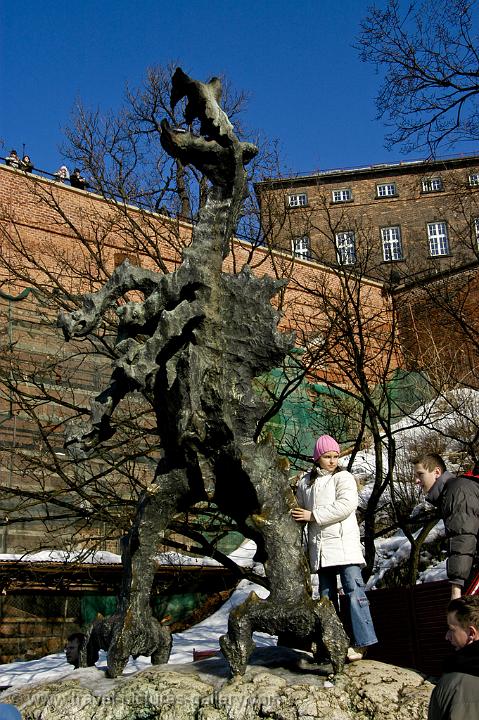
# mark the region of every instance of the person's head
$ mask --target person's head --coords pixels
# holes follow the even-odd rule
[[[10,156],[17,156],[17,151],[13,149],[10,152]]]
[[[337,468],[340,451],[340,447],[335,439],[328,435],[322,435],[316,441],[313,454],[313,460],[315,465],[319,465],[320,468],[332,472]]]
[[[446,634],[446,638],[453,646],[457,650],[479,640],[479,596],[466,596],[452,600],[449,604],[447,612],[447,618],[448,630]]]
[[[66,644],[64,649],[67,662],[73,665],[77,668],[79,667],[79,657],[81,648],[86,638],[86,636],[82,633],[73,633],[68,636]]]
[[[74,168],[73,173],[71,174],[80,175],[80,169],[78,168]]]
[[[28,155],[24,155],[23,157],[23,161],[26,162],[30,162],[30,157]]]
[[[427,453],[413,459],[415,479],[416,483],[421,486],[424,493],[428,493],[438,478],[446,471],[446,467],[444,461],[441,456],[435,453]]]

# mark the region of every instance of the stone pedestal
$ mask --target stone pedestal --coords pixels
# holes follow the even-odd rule
[[[414,671],[374,661],[365,660],[346,666],[344,673],[331,681],[328,677],[328,668],[308,669],[310,657],[305,653],[277,647],[256,650],[243,676],[228,680],[228,665],[221,656],[189,664],[155,666],[130,676],[106,680],[103,669],[93,668],[75,670],[64,679],[5,692],[0,701],[16,704],[25,720],[64,720],[66,716],[81,720],[140,720],[144,718],[163,720],[258,720],[262,718],[342,720],[427,720],[427,709],[433,685]]]

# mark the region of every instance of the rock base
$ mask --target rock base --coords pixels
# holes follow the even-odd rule
[[[311,665],[307,654],[281,648],[267,648],[256,652],[244,676],[228,680],[226,663],[222,657],[181,665],[165,665],[152,667],[133,675],[107,680],[103,668],[78,669],[62,680],[9,690],[1,696],[1,702],[14,704],[21,710],[23,720],[64,720],[67,716],[79,720],[266,720],[311,720],[315,718],[326,720],[427,720],[427,709],[433,685],[417,672],[375,661],[363,660],[346,666],[344,673],[335,678],[328,677],[329,667]]]

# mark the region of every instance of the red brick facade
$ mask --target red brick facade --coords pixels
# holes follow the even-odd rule
[[[2,300],[5,336],[14,347],[16,360],[31,364],[34,358],[44,359],[61,339],[52,324],[53,315],[58,309],[57,295],[88,291],[101,285],[126,255],[133,262],[162,271],[174,270],[181,258],[181,248],[191,240],[191,227],[174,219],[109,202],[95,195],[0,165],[1,253],[1,290],[14,296],[30,285],[44,290],[43,308],[33,309],[34,294],[26,301]],[[328,217],[330,231],[351,225],[353,215],[359,213],[354,222],[375,227],[377,237],[382,224],[400,225],[404,251],[409,259],[423,242],[426,220],[447,219],[451,249],[460,248],[460,254],[433,258],[437,270],[472,256],[471,219],[475,217],[476,186],[469,183],[476,166],[471,159],[446,164],[413,164],[325,174],[317,178],[277,181],[268,191],[271,202],[266,206],[266,185],[260,186],[264,216],[270,211],[272,220],[278,202],[284,209],[285,197],[292,193],[307,192],[308,206],[289,210],[284,217],[293,225],[305,216],[318,239],[327,237],[320,218]],[[225,263],[225,271],[238,271],[247,261],[255,273],[290,279],[286,288],[275,300],[282,312],[281,328],[296,330],[298,344],[304,348],[327,332],[332,319],[319,313],[325,296],[337,298],[344,292],[358,293],[358,304],[369,323],[365,368],[372,381],[381,369],[378,350],[390,352],[385,343],[391,326],[391,289],[398,298],[402,342],[411,368],[427,365],[427,354],[418,338],[430,336],[427,327],[436,316],[438,326],[444,323],[441,309],[429,310],[436,292],[411,288],[411,278],[402,276],[385,290],[381,281],[368,278],[348,265],[342,277],[332,254],[325,263],[296,259],[289,250],[271,252],[266,246],[253,249],[251,245],[236,241]],[[108,370],[108,361],[89,358],[76,371],[75,383],[87,397],[97,393]],[[9,429],[9,420],[1,427],[4,439],[9,432],[29,444],[18,413],[14,413],[16,426]],[[381,263],[379,259],[381,244],[378,239],[375,253],[369,247],[371,260],[386,269],[410,266],[407,262]],[[377,199],[377,184],[396,184],[396,197]],[[330,357],[322,376],[343,383],[340,372]],[[441,178],[442,190],[422,192],[423,178]],[[351,188],[352,201],[333,202],[332,191]],[[404,364],[400,344],[395,347],[391,368]],[[473,308],[476,295],[475,283],[468,283],[471,294],[464,307]],[[286,237],[285,225],[274,230],[278,242]],[[460,232],[466,237],[466,224],[470,242],[459,243]],[[2,411],[7,412],[10,399],[4,395]],[[412,287],[426,288],[424,268],[421,282]],[[466,363],[475,363],[469,350]],[[418,254],[413,270],[421,267]],[[474,278],[474,267],[467,272]]]
[[[49,402],[38,403],[37,418],[54,435],[48,438],[61,458],[63,435],[55,436],[55,429],[69,413],[68,407],[55,402],[56,393],[70,398],[72,407],[89,407],[90,399],[106,385],[110,366],[109,357],[84,353],[84,345],[64,344],[55,323],[56,314],[65,300],[68,306],[76,294],[95,289],[105,282],[115,266],[127,255],[133,262],[162,271],[173,270],[180,260],[182,247],[191,241],[191,227],[170,218],[107,202],[98,196],[0,165],[1,254],[0,269],[0,315],[4,331],[3,370],[16,380],[18,389],[29,392],[39,382],[43,394],[49,395]],[[265,247],[253,249],[251,245],[237,241],[225,262],[225,271],[239,271],[246,261],[256,274],[289,279],[289,285],[273,300],[282,310],[281,329],[296,331],[298,345],[306,346],[320,336],[328,322],[319,312],[321,293],[340,297],[342,284],[341,277],[326,266],[293,258],[290,253],[271,252]],[[0,428],[2,484],[27,488],[32,477],[38,478],[39,468],[27,467],[29,451],[35,456],[39,452],[38,430],[27,410],[10,392],[4,382],[0,405],[2,424]],[[359,290],[364,313],[375,318],[375,339],[368,347],[371,373],[381,333],[388,335],[389,311],[383,296],[381,282],[363,281]],[[20,551],[50,544],[43,528],[26,522],[2,526],[0,551]],[[58,478],[55,469],[42,480],[46,490],[55,488]],[[334,364],[324,368],[324,375],[342,381]],[[35,287],[25,300],[14,300],[22,290]],[[73,529],[65,527],[65,537]]]
[[[461,385],[468,387],[479,388],[479,277],[477,265],[453,272],[432,279],[426,283],[418,283],[398,288],[396,296],[400,329],[400,337],[406,368],[413,370],[426,368],[429,376],[436,388],[448,389]]]

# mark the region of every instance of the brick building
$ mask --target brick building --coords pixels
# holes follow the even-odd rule
[[[469,263],[478,257],[479,225],[479,155],[444,160],[413,161],[315,173],[310,175],[266,180],[255,185],[260,202],[265,241],[270,247],[280,248],[299,257],[338,266],[356,267],[367,276],[400,282],[423,272],[427,275]]]
[[[63,420],[83,416],[91,401],[109,382],[111,353],[108,346],[64,342],[55,325],[58,311],[75,303],[78,294],[96,289],[106,281],[114,268],[126,257],[134,263],[163,272],[174,270],[180,260],[182,247],[191,241],[191,226],[176,219],[107,201],[98,195],[0,165],[0,319],[3,331],[2,364],[3,375],[0,391],[0,484],[5,492],[17,488],[9,501],[11,521],[0,525],[0,552],[17,552],[58,544],[58,529],[68,540],[74,529],[79,540],[95,536],[95,529],[86,524],[76,529],[64,518],[50,538],[43,523],[32,523],[31,517],[40,507],[25,501],[33,482],[40,487],[46,500],[68,481],[62,469],[67,461],[63,447]],[[298,344],[304,347],[321,332],[319,315],[309,296],[319,284],[335,295],[340,285],[339,277],[329,267],[264,247],[256,247],[236,240],[225,262],[225,271],[238,271],[247,262],[256,274],[289,278],[289,284],[275,300],[282,312],[281,329],[296,331]],[[373,316],[383,312],[384,302],[381,283],[376,280],[364,281],[361,291],[365,310]],[[151,480],[151,467],[139,461],[130,470],[139,482]],[[127,480],[119,467],[113,483],[120,489]],[[101,462],[93,473],[101,488]],[[104,549],[117,550],[116,540],[102,545]],[[34,414],[31,409],[31,394],[36,396]],[[121,534],[121,522],[117,519],[117,531]],[[386,309],[383,320],[387,323]]]
[[[479,389],[479,277],[477,261],[428,276],[422,274],[393,288],[399,328],[399,337],[405,369],[426,371],[434,388],[446,390],[459,386]],[[463,408],[465,416],[470,412],[473,424],[476,416],[475,410]]]
[[[225,271],[237,271],[247,262],[256,274],[288,278],[288,285],[275,300],[282,312],[281,329],[296,331],[297,344],[305,350],[307,362],[316,356],[321,383],[333,379],[337,385],[347,384],[347,371],[356,372],[354,334],[359,323],[368,330],[362,358],[364,374],[371,385],[384,382],[384,374],[399,367],[422,368],[428,361],[430,305],[439,284],[454,273],[458,283],[462,282],[456,266],[467,262],[469,276],[475,278],[475,167],[474,158],[436,163],[408,163],[261,183],[256,187],[261,199],[266,242],[261,248],[236,240],[225,262]],[[182,247],[191,241],[191,226],[176,219],[107,201],[103,197],[0,165],[0,317],[3,328],[2,364],[4,373],[0,397],[0,486],[19,488],[14,512],[34,512],[19,500],[34,478],[50,493],[64,480],[59,466],[47,473],[33,462],[40,449],[39,431],[61,459],[64,439],[61,428],[64,418],[75,415],[75,408],[88,408],[90,401],[108,382],[112,353],[63,343],[54,324],[61,305],[70,307],[79,293],[99,288],[123,259],[163,272],[173,270],[180,261]],[[26,519],[0,527],[0,551],[21,551],[53,543],[41,522],[36,526]],[[357,317],[351,319],[350,338],[351,357],[336,361],[334,346],[342,340],[342,329],[324,309],[327,297],[335,299],[328,311],[345,315],[351,297],[355,297]],[[342,232],[355,232],[354,253],[343,253],[338,238]],[[434,243],[429,224],[445,224],[448,242]],[[34,418],[20,399],[30,392],[38,392],[37,414]],[[467,373],[477,360],[474,349],[461,354]],[[392,335],[394,297],[399,308],[400,333]],[[399,228],[400,243],[394,246],[384,228]],[[135,481],[152,471],[137,463]],[[308,241],[301,245],[295,239],[302,229],[308,230]],[[321,354],[325,337],[329,338],[332,352]],[[428,294],[432,263],[436,289]],[[85,525],[83,537],[95,536],[94,529]],[[475,295],[465,305],[469,316]],[[71,535],[71,527],[64,521],[65,536]],[[392,286],[390,272],[393,267],[397,273]],[[117,477],[119,489],[125,478]],[[116,550],[115,543],[103,547]],[[440,343],[447,345],[443,332]]]
[[[477,237],[479,156],[439,162],[378,166],[258,184],[265,244],[258,248],[236,239],[225,263],[225,271],[237,271],[247,262],[255,273],[287,278],[290,282],[275,300],[282,312],[281,328],[294,331],[308,363],[317,352],[321,378],[346,385],[347,358],[336,364],[334,353],[321,355],[325,338],[346,353],[342,326],[335,321],[340,313],[348,314],[353,297],[349,344],[353,351],[357,325],[368,327],[361,368],[373,386],[399,367],[432,369],[431,355],[442,360],[434,368],[440,376],[445,364],[459,369],[465,383],[476,377],[477,349],[464,344],[464,319],[473,331],[477,318]],[[0,165],[0,321],[3,332],[0,364],[0,488],[1,499],[0,554],[60,546],[63,538],[68,547],[90,543],[117,552],[117,535],[122,533],[120,512],[111,541],[99,524],[115,524],[115,512],[83,523],[68,512],[68,484],[74,463],[67,466],[62,421],[84,410],[108,381],[111,361],[110,347],[64,344],[54,323],[61,306],[71,307],[78,294],[97,289],[127,256],[131,262],[163,272],[174,270],[180,261],[182,247],[191,240],[191,226],[179,220],[106,201],[100,196]],[[114,486],[119,502],[128,499],[130,516],[138,489],[151,480],[152,466],[139,454],[138,461],[114,468],[119,458],[100,458],[85,476],[85,508],[97,499],[86,491],[92,486],[101,493],[106,485]],[[46,522],[43,508],[58,491],[65,497],[65,514],[55,522]],[[12,628],[26,614],[12,602]],[[452,325],[447,305],[459,310]],[[400,328],[396,335],[391,330],[396,313]],[[142,406],[131,403],[129,411],[141,414]],[[27,641],[15,651],[17,656],[28,649]],[[358,358],[353,352],[350,359],[352,373]],[[60,611],[67,617],[68,595]],[[57,637],[49,650],[62,647]],[[52,613],[58,613],[56,601],[51,603]],[[10,612],[7,598],[0,603]],[[35,499],[39,486],[44,494]]]

